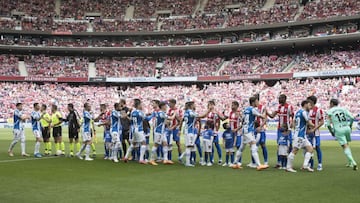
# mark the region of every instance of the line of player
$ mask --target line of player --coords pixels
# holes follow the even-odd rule
[[[22,114],[22,104],[18,102],[14,115],[14,138],[10,145],[8,153],[13,156],[12,150],[17,142],[21,140],[21,151],[23,156],[29,156],[25,151],[24,121],[31,119],[33,132],[36,138],[34,157],[41,157],[39,149],[42,137],[46,147],[45,153],[49,153],[50,128],[52,129],[57,152],[61,149],[60,154],[64,154],[65,147],[61,137],[61,123],[66,120],[69,124],[70,155],[74,155],[73,138],[78,141],[79,128],[81,124],[82,143],[75,154],[79,159],[83,159],[82,154],[85,150],[85,160],[90,161],[94,160],[90,157],[90,150],[93,143],[94,128],[93,123],[98,121],[100,126],[104,126],[104,136],[105,158],[117,163],[121,157],[125,163],[130,159],[138,158],[140,164],[158,165],[156,160],[162,155],[163,164],[175,164],[172,160],[172,151],[173,141],[177,144],[179,156],[178,160],[188,167],[194,167],[196,162],[196,150],[199,151],[201,165],[211,166],[214,162],[214,148],[216,148],[219,160],[218,164],[236,169],[242,168],[242,154],[246,146],[250,145],[252,162],[247,165],[260,171],[269,168],[268,161],[268,154],[266,146],[266,125],[268,117],[273,118],[278,115],[278,132],[277,141],[278,145],[277,156],[277,168],[284,169],[289,172],[296,172],[293,167],[293,163],[295,156],[300,149],[304,149],[304,161],[301,169],[314,172],[313,150],[317,152],[318,165],[317,170],[322,171],[322,154],[320,146],[320,127],[325,124],[324,111],[316,106],[317,99],[314,95],[301,102],[301,109],[294,113],[294,108],[286,102],[286,95],[282,94],[279,97],[279,105],[276,111],[270,112],[260,103],[258,94],[249,98],[249,106],[240,111],[238,101],[231,102],[231,111],[227,114],[216,110],[214,101],[209,101],[206,112],[201,115],[195,112],[196,107],[193,101],[186,102],[184,112],[176,107],[176,100],[161,102],[157,100],[152,100],[153,112],[147,115],[143,112],[142,102],[138,99],[133,99],[133,108],[124,110],[124,100],[120,103],[115,103],[112,111],[107,110],[105,103],[100,105],[100,114],[96,117],[92,116],[90,103],[85,103],[82,117],[75,111],[72,104],[68,105],[69,115],[65,118],[61,117],[56,105],[52,105],[52,115],[46,114],[46,105],[34,104],[34,109],[30,117]],[[330,102],[330,108],[327,113],[327,126],[332,135],[336,137],[343,149],[348,161],[348,166],[357,171],[357,165],[352,156],[349,144],[351,140],[351,129],[354,118],[347,110],[338,106],[339,101],[333,98]],[[122,141],[127,138],[123,131],[122,118],[130,121],[129,146],[127,150],[123,148]],[[222,135],[226,153],[226,162],[222,164],[222,153],[219,141],[219,132],[221,120],[229,122],[223,123],[224,131]],[[149,143],[151,119],[154,121],[153,130],[153,145],[150,151]],[[185,151],[181,152],[180,134],[183,130],[185,141]],[[258,152],[258,146],[261,146],[265,164],[261,164]],[[202,129],[201,118],[206,118],[206,123]],[[202,138],[204,153],[203,157],[200,136]]]

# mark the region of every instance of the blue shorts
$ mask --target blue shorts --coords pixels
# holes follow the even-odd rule
[[[145,136],[145,139],[146,145],[149,145],[149,142],[150,138],[149,140],[150,136]]]
[[[213,138],[213,143],[219,143],[219,140],[218,135],[213,137],[214,139]]]
[[[173,139],[173,141],[178,142],[180,141],[180,136],[178,135],[179,131],[179,129],[175,129],[169,132],[172,133]]]
[[[105,131],[104,134],[104,142],[112,142],[112,138],[110,132],[111,131]]]
[[[196,140],[195,141],[195,145],[200,145],[200,136],[197,136]]]
[[[320,145],[320,136],[315,136],[314,134],[311,134],[307,135],[307,138],[314,148],[315,147],[319,147]]]
[[[258,144],[265,144],[266,142],[266,134],[264,130],[263,132],[257,133],[255,134],[256,140],[260,140],[258,142]],[[256,136],[260,136],[260,138],[259,138]]]
[[[281,135],[282,132],[281,132],[279,128],[277,131],[277,139],[276,140],[278,145],[279,143],[279,139]]]
[[[237,135],[236,138],[236,147],[239,148],[241,144],[241,135]]]

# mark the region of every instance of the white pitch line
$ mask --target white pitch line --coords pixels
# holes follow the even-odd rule
[[[0,163],[4,163],[15,162],[25,161],[36,160],[41,160],[46,159],[59,158],[57,157],[53,156],[55,157],[51,157],[35,158],[26,158],[22,159],[4,160],[0,161]]]

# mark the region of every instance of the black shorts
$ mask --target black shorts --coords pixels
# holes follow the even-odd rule
[[[46,127],[42,128],[42,136],[44,140],[48,140],[50,137],[50,132],[49,127]]]
[[[71,139],[78,139],[79,138],[79,134],[77,129],[69,129],[69,134],[68,132],[69,136],[67,136]]]
[[[129,137],[130,131],[128,130],[124,131],[122,131],[122,140],[129,140]]]
[[[56,137],[61,137],[62,135],[62,127],[60,126],[56,127],[53,127],[53,135],[54,139]]]

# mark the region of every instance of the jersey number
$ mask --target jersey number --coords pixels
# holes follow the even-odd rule
[[[335,115],[337,118],[339,122],[345,122],[346,120],[345,114],[343,112],[339,113],[335,114]]]

